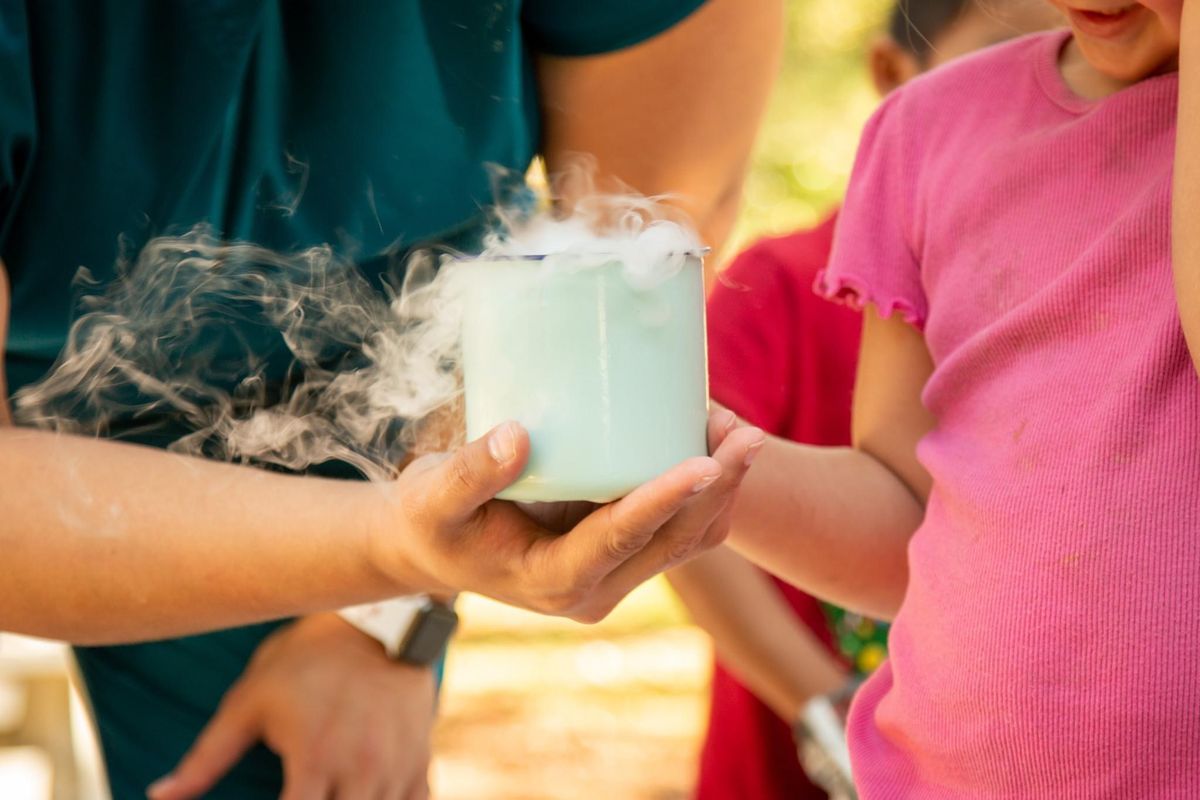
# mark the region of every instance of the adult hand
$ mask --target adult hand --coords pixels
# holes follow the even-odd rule
[[[613,503],[590,509],[573,503],[540,513],[492,498],[520,475],[530,452],[527,433],[516,423],[507,423],[451,454],[424,457],[412,463],[392,486],[369,538],[373,562],[399,585],[427,587],[447,594],[468,589],[509,604],[589,623],[602,619],[631,590],[654,575],[720,543],[728,532],[729,512],[737,490],[765,437],[760,430],[740,425],[729,411],[716,411],[709,420],[710,457],[691,458]]]
[[[285,778],[282,800],[424,800],[428,797],[427,778],[435,689],[431,670],[392,662],[379,644],[331,613],[304,618],[273,635],[261,645],[241,679],[227,692],[219,710],[174,771],[147,790],[151,800],[189,800],[207,793],[255,742],[261,741],[282,759]]]

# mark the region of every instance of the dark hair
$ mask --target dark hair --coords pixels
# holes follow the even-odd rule
[[[893,40],[910,52],[921,62],[925,61],[932,52],[932,42],[961,17],[966,8],[971,5],[971,0],[897,0],[889,17],[888,33]]]

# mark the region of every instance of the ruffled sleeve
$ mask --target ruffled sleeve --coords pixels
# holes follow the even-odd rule
[[[909,323],[923,329],[928,310],[915,243],[913,216],[918,154],[910,147],[911,125],[904,122],[903,90],[889,97],[867,124],[862,137],[843,210],[839,218],[829,266],[816,277],[815,290],[824,297],[858,308],[872,304],[884,318],[898,313]]]

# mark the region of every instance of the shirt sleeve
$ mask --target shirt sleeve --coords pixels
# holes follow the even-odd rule
[[[19,195],[26,178],[32,155],[35,127],[35,117],[27,24],[23,4],[6,4],[0,15],[0,251],[7,236]]]
[[[777,435],[782,433],[790,408],[792,361],[789,351],[790,333],[790,309],[794,308],[794,298],[781,283],[785,271],[762,243],[743,252],[720,276],[708,302],[708,324],[710,391],[713,398],[758,427]]]
[[[563,56],[587,56],[614,51],[637,44],[671,28],[700,7],[706,0],[565,0],[526,0],[522,9],[522,25],[533,49],[544,54]]]
[[[923,329],[928,310],[915,243],[913,217],[918,155],[908,146],[907,135],[912,127],[905,122],[904,90],[890,96],[868,123],[864,131],[842,213],[838,222],[831,259],[828,268],[818,275],[815,288],[819,294],[857,308],[872,303],[885,318],[897,312],[911,324]]]

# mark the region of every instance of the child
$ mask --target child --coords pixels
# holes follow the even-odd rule
[[[862,798],[1200,797],[1200,687],[1191,666],[1200,654],[1194,621],[1200,603],[1200,389],[1182,333],[1172,285],[1170,215],[1180,0],[1055,0],[1072,30],[1023,38],[918,79],[886,100],[866,131],[821,292],[867,307],[854,407],[854,448],[812,448],[771,439],[738,504],[733,542],[743,553],[818,594],[866,613],[894,616],[889,659],[860,691],[851,717],[850,742]]]
[[[800,800],[827,796],[809,781],[797,758],[791,727],[811,697],[842,688],[848,676],[839,646],[856,672],[869,672],[882,659],[885,630],[866,619],[853,626],[846,624],[854,615],[839,615],[833,631],[818,601],[780,580],[770,582],[732,553],[716,551],[674,570],[670,576],[694,619],[712,635],[717,655],[711,686],[709,723],[700,760],[695,800]],[[833,217],[816,228],[760,242],[739,256],[716,283],[709,302],[709,358],[713,397],[765,431],[808,444],[842,445],[850,442],[850,403],[862,316],[853,310],[823,301],[812,292],[813,280],[829,259],[834,227]],[[993,0],[985,9],[967,0],[908,0],[893,6],[885,35],[873,42],[867,61],[873,83],[882,97],[916,75],[967,53],[1055,23],[1057,15],[1041,4],[1021,0]]]

